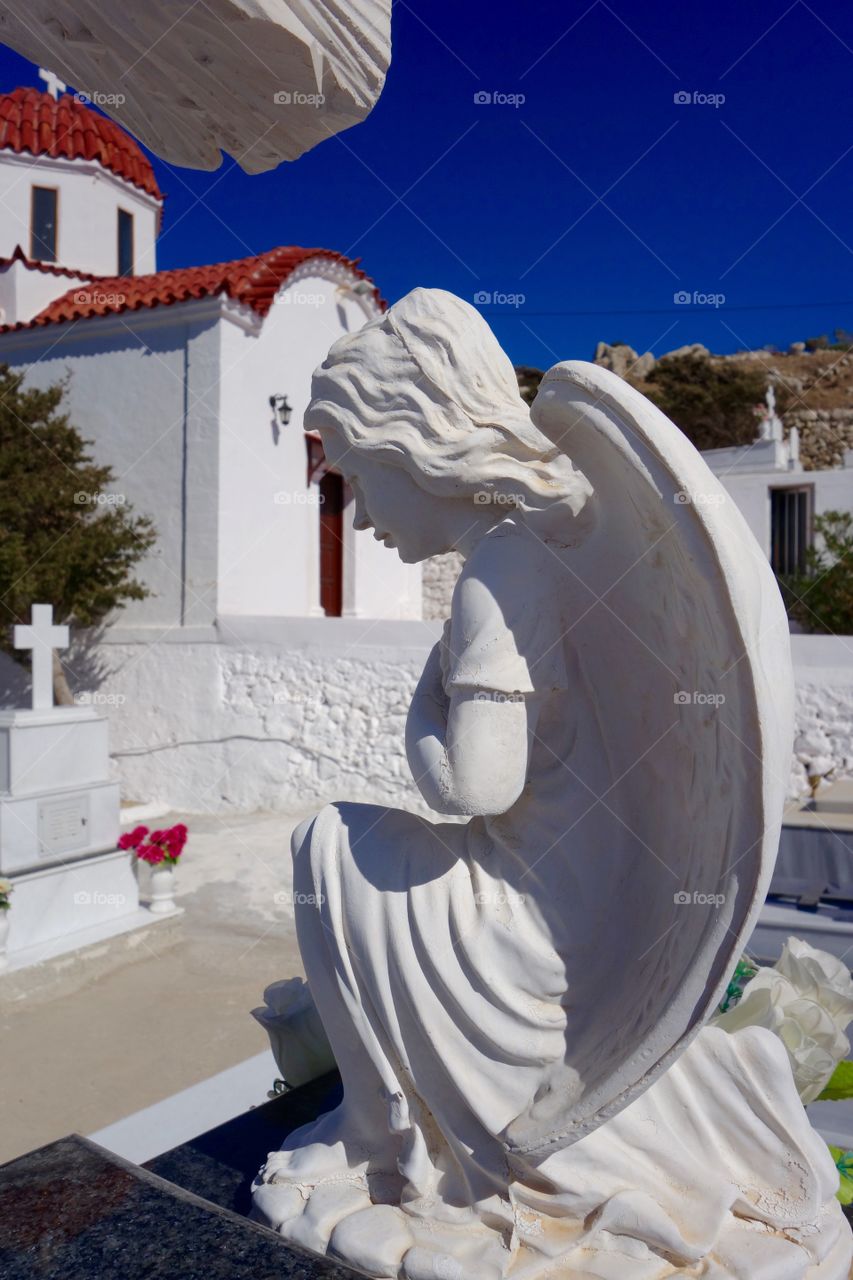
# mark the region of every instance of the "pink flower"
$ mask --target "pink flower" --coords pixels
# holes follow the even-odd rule
[[[165,842],[171,856],[176,859],[180,856],[186,843],[187,835],[187,827],[183,824],[177,824],[166,833]]]
[[[152,831],[149,836],[147,827],[139,827],[133,832],[121,838],[126,843],[120,843],[121,848],[135,848],[139,858],[153,865],[167,861],[174,864],[181,855],[187,840],[188,830],[185,824],[179,823],[168,829]],[[148,843],[142,843],[147,835]]]
[[[137,850],[138,857],[152,865],[156,865],[163,862],[166,857],[163,851],[158,845],[151,844],[140,845]]]
[[[137,849],[148,833],[148,828],[141,825],[136,827],[133,831],[123,834],[118,841],[118,848],[123,850],[132,849]]]

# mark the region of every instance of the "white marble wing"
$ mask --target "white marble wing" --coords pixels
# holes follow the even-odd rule
[[[365,119],[379,97],[391,57],[390,0],[204,0],[201,4],[177,4],[172,0],[9,0],[0,10],[0,40],[63,78],[169,163],[210,170],[218,168],[225,150],[249,173],[258,173],[295,159],[319,143]]]
[[[657,408],[613,373],[591,364],[566,361],[546,373],[530,414],[537,427],[567,454],[593,485],[594,530],[567,558],[565,609],[577,748],[566,768],[566,828],[572,828],[565,883],[567,1008],[566,1055],[528,1110],[504,1134],[509,1148],[540,1155],[596,1128],[640,1093],[674,1061],[715,1007],[755,923],[775,861],[793,734],[793,693],[787,621],[770,566],[734,503],[687,439]]]

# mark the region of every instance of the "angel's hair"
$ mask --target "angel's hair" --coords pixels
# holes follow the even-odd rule
[[[561,502],[577,515],[592,491],[586,479],[531,422],[528,409],[520,396],[514,368],[477,309],[444,290],[418,288],[393,305],[382,317],[339,339],[314,375],[311,401],[305,417],[305,429],[335,430],[355,451],[368,451],[377,459],[405,469],[420,487],[439,496],[469,498],[537,511]]]

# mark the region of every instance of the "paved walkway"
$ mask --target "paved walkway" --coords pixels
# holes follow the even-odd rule
[[[291,909],[286,900],[290,882],[289,836],[302,815],[261,814],[227,817],[189,816],[190,839],[178,870],[178,903],[185,908],[179,943],[158,950],[154,938],[115,969],[70,993],[62,988],[0,1011],[0,1073],[3,1079],[4,1123],[0,1132],[0,1162],[72,1132],[92,1132],[260,1053],[269,1044],[265,1033],[250,1015],[270,981],[302,973]],[[184,817],[175,813],[147,825],[165,826]]]

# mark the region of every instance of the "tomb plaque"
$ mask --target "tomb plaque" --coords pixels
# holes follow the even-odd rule
[[[65,853],[86,846],[88,841],[89,819],[89,796],[85,794],[39,802],[38,808],[38,831],[40,856],[45,857]]]

